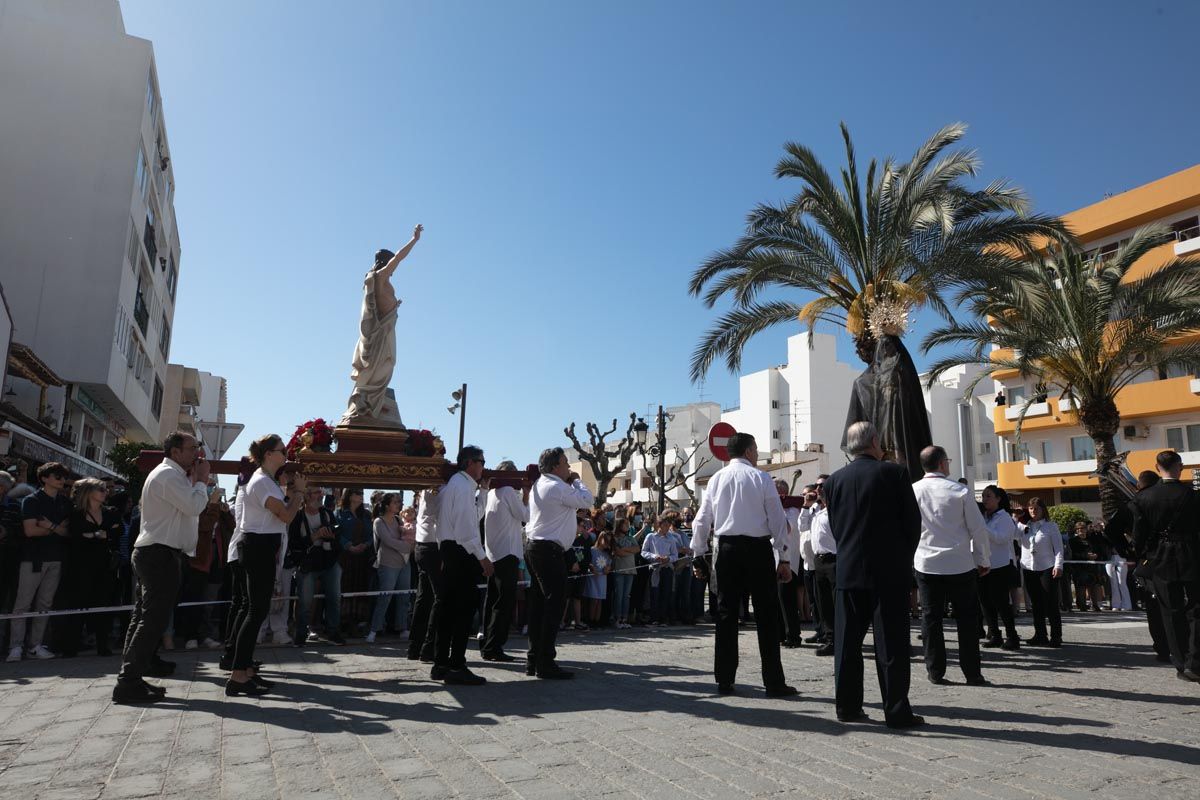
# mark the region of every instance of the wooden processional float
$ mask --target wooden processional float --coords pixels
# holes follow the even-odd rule
[[[280,472],[302,472],[311,485],[334,488],[352,487],[417,491],[429,488],[440,488],[457,470],[455,464],[447,460],[441,440],[434,437],[431,456],[407,455],[408,432],[403,429],[379,429],[339,426],[334,429],[335,450],[325,451],[313,450],[307,445],[299,450],[294,461],[287,462]],[[484,470],[483,478],[490,479],[492,488],[507,486],[519,489],[532,486],[539,476],[537,465],[530,465],[523,470]],[[142,450],[137,461],[137,468],[145,475],[165,457],[162,450]],[[237,475],[242,467],[239,460],[210,461],[214,475]]]

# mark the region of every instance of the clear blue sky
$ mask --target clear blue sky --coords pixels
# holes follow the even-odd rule
[[[1008,177],[1027,190],[1039,210],[1062,213],[1194,164],[1200,117],[1193,57],[1200,4],[1103,2],[907,3],[205,2],[123,0],[126,29],[154,41],[174,166],[183,254],[172,360],[228,377],[230,419],[248,424],[235,452],[264,431],[283,433],[310,417],[337,418],[345,408],[363,277],[377,248],[402,246],[416,221],[426,225],[426,236],[398,273],[400,365],[393,383],[406,425],[436,428],[453,448],[458,420],[446,412],[451,389],[470,383],[467,439],[486,448],[491,464],[506,456],[526,464],[545,446],[565,443],[562,426],[699,399],[687,376],[691,350],[716,315],[685,293],[689,273],[708,253],[734,241],[751,206],[789,193],[771,174],[785,140],[807,142],[834,168],[841,162],[838,120],[849,123],[860,155],[905,157],[938,126],[961,119],[986,165],[981,180]],[[763,335],[745,352],[748,372],[783,361],[787,329]],[[737,401],[737,380],[718,365],[705,385],[705,397],[729,405]]]

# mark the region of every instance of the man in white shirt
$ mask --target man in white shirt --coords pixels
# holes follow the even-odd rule
[[[511,486],[499,486],[488,493],[486,509],[484,515],[484,542],[487,555],[492,562],[494,571],[488,583],[484,614],[484,638],[481,644],[481,656],[486,661],[511,662],[516,659],[504,652],[514,607],[520,562],[524,552],[523,527],[529,520],[528,487],[521,493]],[[498,470],[516,470],[513,461],[503,461],[498,466]]]
[[[184,556],[194,556],[197,546],[199,517],[208,502],[207,485],[211,465],[198,455],[199,446],[195,437],[176,431],[164,441],[164,460],[149,473],[142,491],[140,531],[134,543],[131,562],[137,581],[135,602],[122,657],[122,665],[113,694],[114,703],[151,703],[165,696],[165,690],[146,683],[143,676],[147,674],[166,629],[179,594]]]
[[[438,615],[436,600],[442,578],[442,562],[437,539],[437,522],[438,488],[424,489],[419,495],[414,552],[414,561],[418,570],[418,586],[414,604],[407,659],[432,664],[434,659]]]
[[[833,537],[828,510],[822,503],[811,520],[809,542],[814,568],[814,596],[821,620],[819,645],[815,652],[816,656],[831,657],[835,655],[834,636],[836,613],[835,593],[836,584],[837,544]],[[818,498],[823,501],[821,490],[823,482],[819,481],[817,485]]]
[[[540,476],[530,492],[530,516],[526,531],[525,561],[530,574],[530,584],[527,595],[527,609],[530,646],[527,657],[526,674],[548,679],[573,678],[573,673],[560,667],[556,661],[555,640],[565,607],[567,576],[565,550],[573,544],[577,528],[576,511],[592,507],[594,501],[593,496],[576,473],[572,472],[563,449],[556,447],[542,451],[538,464]]]
[[[706,551],[710,531],[714,533],[717,555],[715,562],[718,612],[715,647],[715,677],[720,694],[733,694],[738,661],[738,619],[744,595],[749,594],[753,603],[764,685],[769,698],[796,695],[798,690],[786,684],[780,657],[780,611],[776,582],[791,579],[790,563],[784,553],[788,530],[787,522],[778,493],[769,476],[756,467],[758,452],[753,435],[738,433],[731,436],[727,447],[731,460],[711,478],[693,525],[692,547],[697,557]]]
[[[479,603],[478,581],[492,575],[493,569],[480,540],[479,524],[484,514],[488,489],[487,481],[481,481],[485,463],[483,451],[478,447],[467,445],[460,450],[457,460],[458,470],[439,493],[437,535],[441,557],[443,574],[437,599],[438,624],[431,678],[453,685],[483,685],[486,679],[471,672],[466,666],[465,655],[472,620]]]
[[[979,599],[977,577],[989,573],[990,545],[985,522],[970,489],[947,478],[950,462],[944,447],[930,445],[921,451],[920,458],[925,475],[912,486],[921,514],[921,531],[914,562],[922,609],[924,660],[929,680],[934,684],[945,684],[946,654],[943,626],[944,609],[948,600],[954,606],[959,649],[959,661],[968,685],[981,686],[989,684],[981,675],[979,635]]]

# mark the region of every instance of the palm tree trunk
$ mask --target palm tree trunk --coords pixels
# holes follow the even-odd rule
[[[1114,438],[1120,422],[1120,415],[1116,405],[1110,398],[1100,402],[1083,404],[1079,408],[1079,417],[1081,425],[1094,442],[1098,468],[1116,457]],[[1103,518],[1108,520],[1118,513],[1123,499],[1118,489],[1105,480],[1099,480],[1099,491]]]

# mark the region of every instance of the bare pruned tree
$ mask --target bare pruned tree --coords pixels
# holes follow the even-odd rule
[[[706,442],[699,442],[692,446],[691,452],[686,452],[676,444],[674,448],[675,460],[673,464],[664,466],[664,477],[665,491],[668,492],[677,487],[683,488],[693,505],[697,502],[695,491],[690,482],[705,465],[714,459],[710,456],[703,456],[689,469],[697,453],[702,446],[706,446]],[[652,492],[664,492],[663,487],[658,485],[657,471],[648,468],[645,451],[642,455],[644,472],[649,476]],[[679,509],[679,502],[668,494],[664,494],[664,501]]]
[[[576,423],[573,422],[563,430],[582,460],[590,466],[597,483],[594,505],[598,508],[607,501],[609,494],[608,486],[616,475],[625,469],[637,447],[634,431],[637,416],[632,412],[629,416],[629,424],[623,438],[609,446],[604,440],[617,431],[618,421],[614,418],[611,429],[603,432],[594,422],[587,422],[585,428],[589,438],[586,445],[579,440],[575,433]]]

